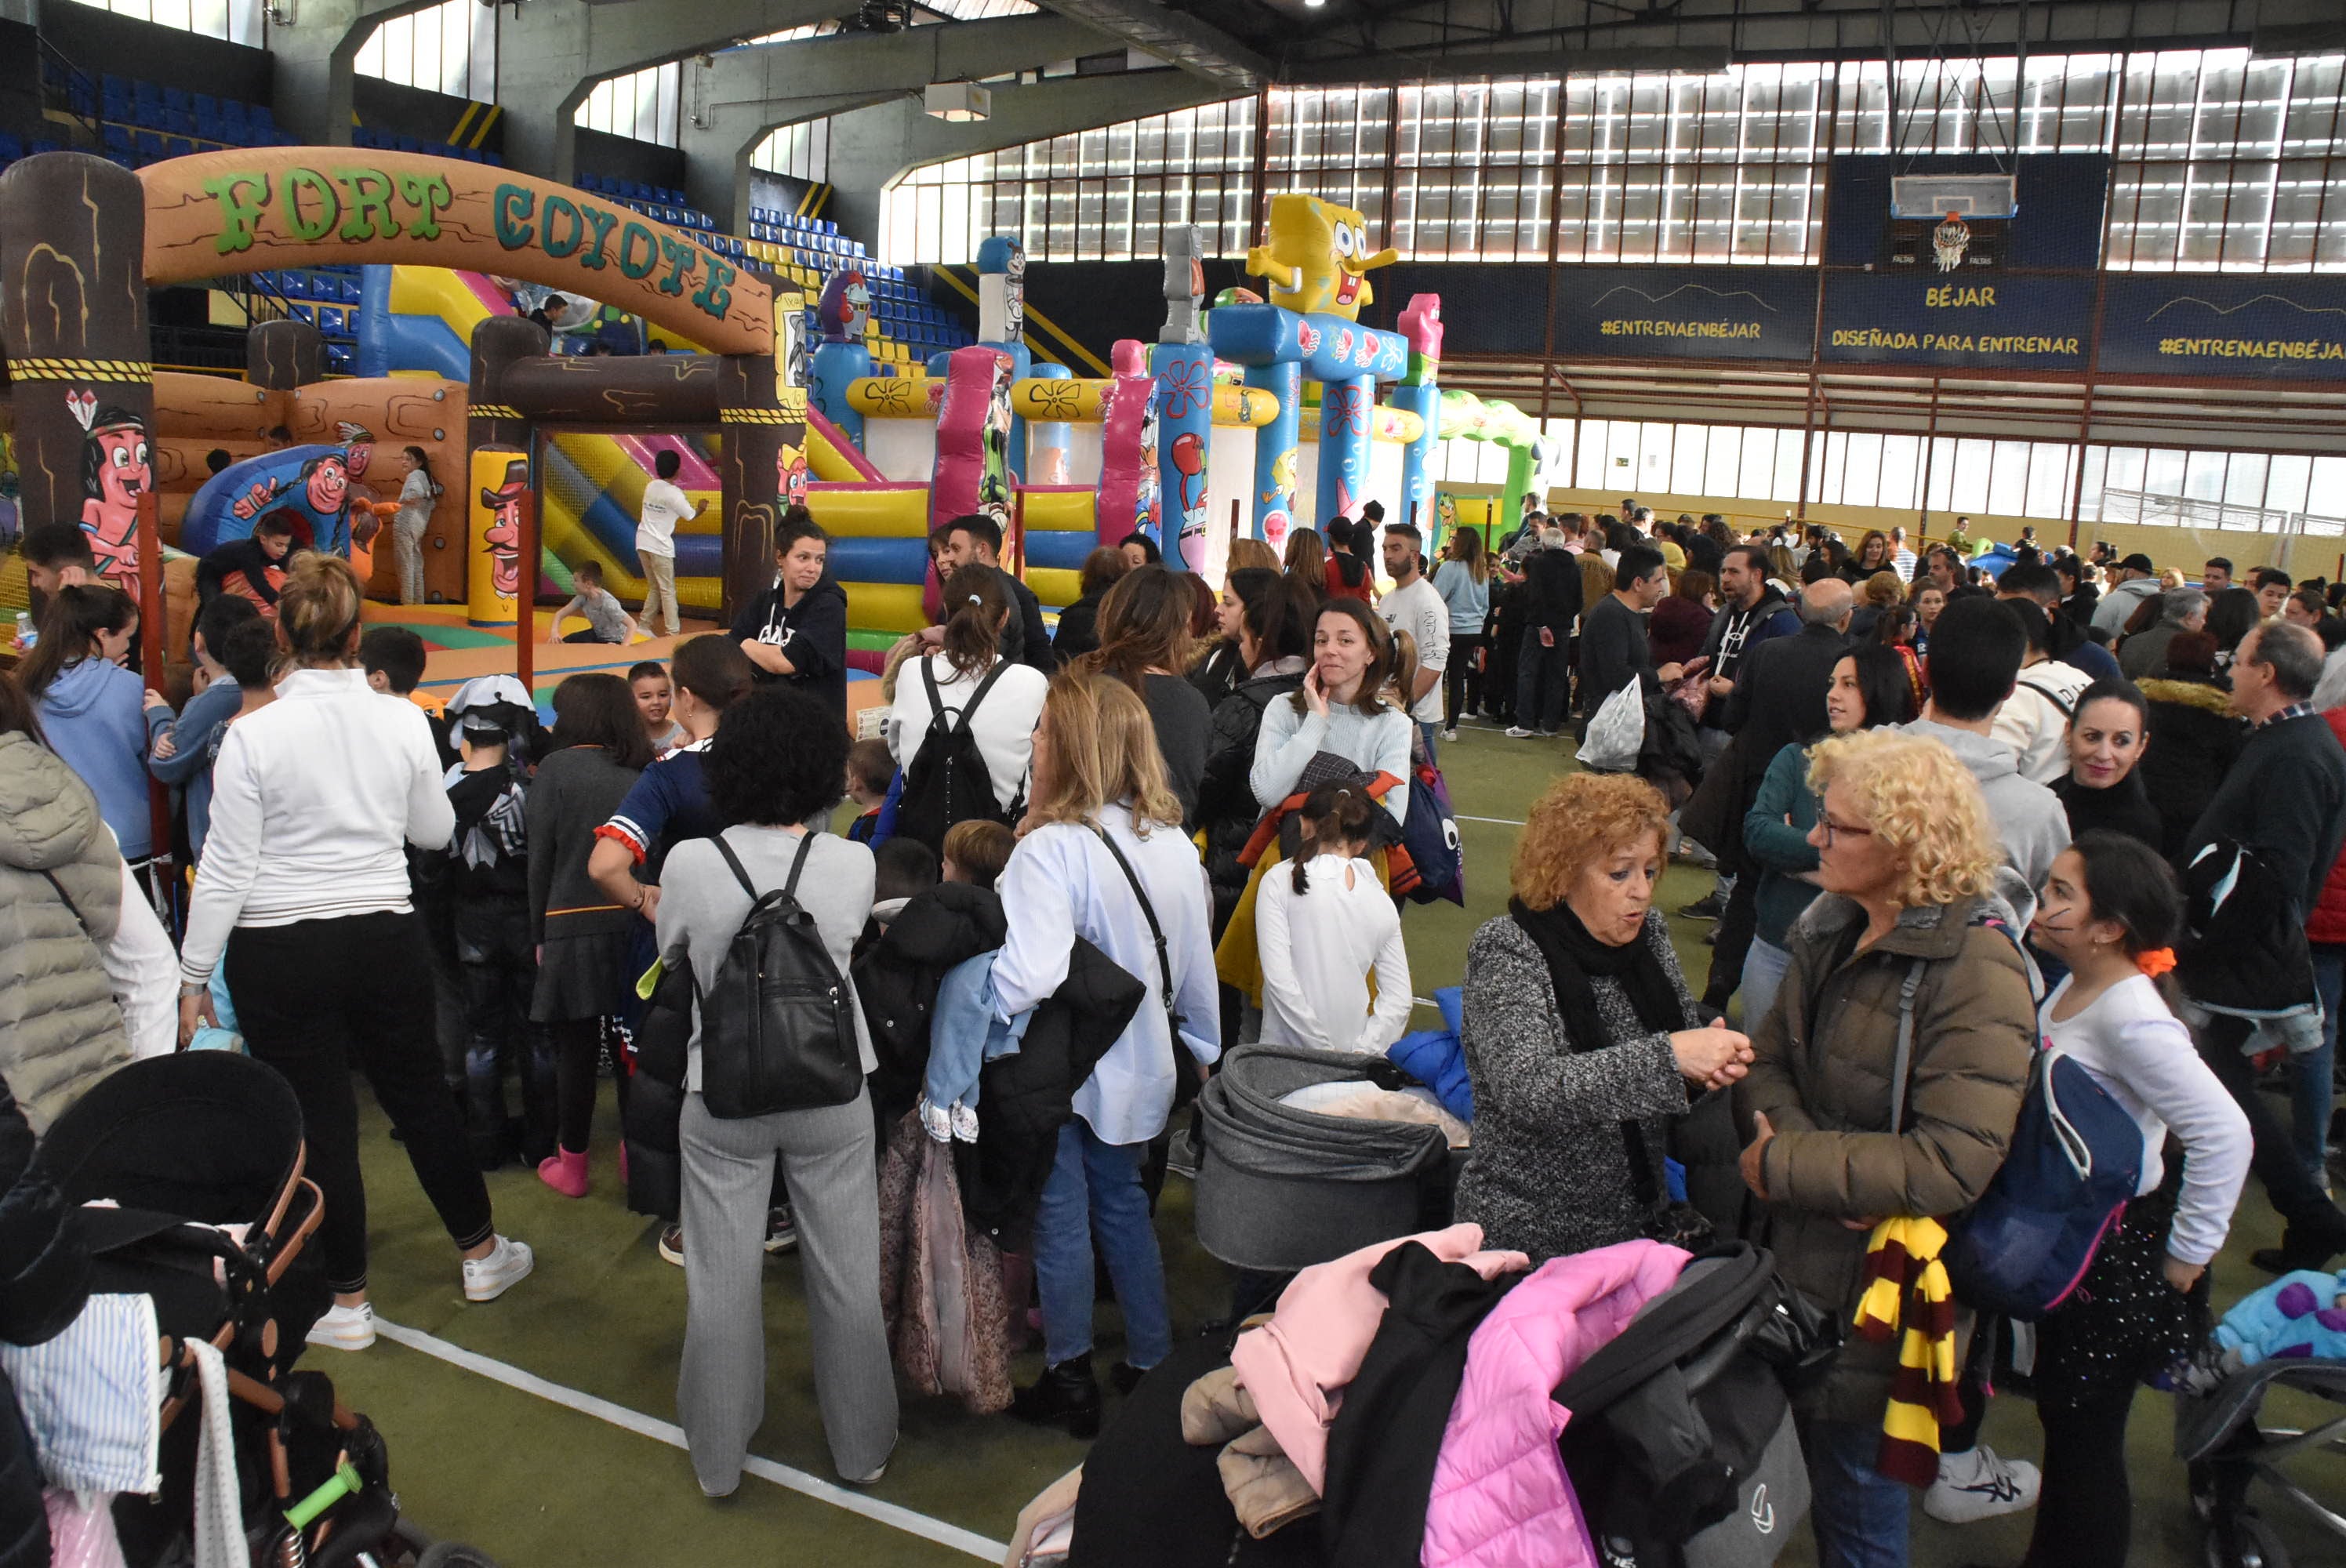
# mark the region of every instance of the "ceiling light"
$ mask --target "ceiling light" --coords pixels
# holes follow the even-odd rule
[[[930,116],[955,123],[981,121],[990,117],[991,91],[975,82],[931,83],[924,91],[924,110]]]
[[[1324,7],[1327,0],[1304,0],[1305,7],[1316,9]]]

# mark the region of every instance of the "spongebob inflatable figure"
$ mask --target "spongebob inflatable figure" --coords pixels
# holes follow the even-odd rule
[[[1301,313],[1322,313],[1357,321],[1361,308],[1374,300],[1367,272],[1397,261],[1397,252],[1390,249],[1370,254],[1364,215],[1307,194],[1284,192],[1271,197],[1268,246],[1250,249],[1246,270],[1270,282],[1270,303]]]

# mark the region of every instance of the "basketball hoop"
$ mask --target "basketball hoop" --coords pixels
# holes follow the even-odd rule
[[[1960,269],[1972,237],[1970,229],[1956,213],[1951,211],[1932,232],[1932,243],[1937,269],[1943,273]]]

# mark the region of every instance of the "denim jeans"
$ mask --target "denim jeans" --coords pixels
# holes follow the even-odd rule
[[[1439,722],[1413,721],[1421,738],[1427,761],[1430,765],[1439,767],[1436,744],[1442,726]]]
[[[2317,989],[2324,1013],[2321,1046],[2292,1061],[2293,1145],[2300,1158],[2318,1185],[2327,1186],[2326,1141],[2331,1113],[2341,982],[2346,982],[2346,945],[2317,942],[2310,947]]]
[[[1569,697],[1568,637],[1557,633],[1552,646],[1542,645],[1538,627],[1527,627],[1523,635],[1518,663],[1516,707],[1516,726],[1544,733],[1554,733],[1561,724]]]
[[[1044,1319],[1046,1363],[1053,1366],[1088,1357],[1092,1349],[1096,1281],[1093,1249],[1095,1237],[1102,1250],[1125,1324],[1127,1362],[1145,1370],[1170,1353],[1171,1334],[1163,1267],[1140,1175],[1147,1145],[1106,1144],[1078,1115],[1061,1129],[1055,1165],[1041,1195],[1033,1237],[1034,1260]]]
[[[1818,1568],[1905,1568],[1908,1559],[1910,1488],[1876,1471],[1875,1461],[1883,1434],[1879,1423],[1866,1424],[1816,1420],[1800,1422],[1799,1431],[1812,1491],[1810,1521],[1816,1542]]]
[[[1790,957],[1788,951],[1755,935],[1747,952],[1740,988],[1742,1000],[1741,1028],[1747,1033],[1754,1032],[1770,1009],[1788,971]]]

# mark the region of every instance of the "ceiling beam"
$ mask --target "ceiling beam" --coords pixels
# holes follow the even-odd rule
[[[1050,9],[1186,71],[1229,87],[1233,96],[1255,92],[1277,75],[1270,59],[1201,18],[1151,0],[1047,0]]]

